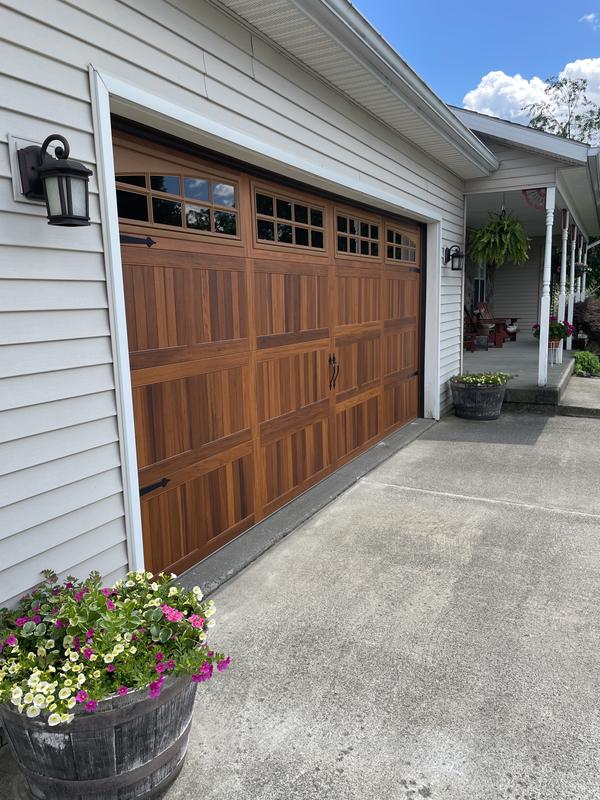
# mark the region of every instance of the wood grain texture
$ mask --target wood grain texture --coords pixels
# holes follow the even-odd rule
[[[294,190],[263,181],[257,185],[248,174],[229,170],[227,178],[236,184],[240,238],[234,241],[178,230],[122,222],[122,232],[152,235],[154,246],[122,246],[140,483],[143,487],[168,477],[169,483],[141,498],[145,556],[149,569],[185,569],[306,489],[399,425],[417,415],[419,378],[415,375],[419,362],[420,274],[414,267],[386,261],[383,239],[389,220],[347,207],[346,212],[377,225],[380,238],[379,255],[363,258],[335,252],[335,203],[297,191],[296,202],[322,209],[326,245],[321,252],[255,239],[255,191],[295,200]],[[133,152],[130,135],[117,144],[117,167],[128,173],[214,174],[220,167],[146,143]],[[420,254],[419,226],[407,226]]]

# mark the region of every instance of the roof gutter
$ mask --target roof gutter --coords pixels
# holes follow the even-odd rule
[[[450,110],[432,90],[401,58],[394,49],[348,0],[291,0],[295,5],[344,49],[351,54],[383,84],[394,93],[418,115],[431,125],[472,163],[486,175],[498,169],[499,163],[495,156]]]

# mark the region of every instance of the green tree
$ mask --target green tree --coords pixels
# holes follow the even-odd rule
[[[573,79],[562,77],[551,77],[546,80],[545,100],[526,106],[521,109],[529,113],[529,126],[541,130],[566,138],[581,141],[591,145],[600,141],[600,106],[589,100],[586,94],[588,83],[586,79]]]

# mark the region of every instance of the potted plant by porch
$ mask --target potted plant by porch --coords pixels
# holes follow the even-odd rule
[[[557,315],[551,315],[549,319],[549,349],[557,349],[561,341],[566,339],[575,332],[575,328],[566,320],[559,322]],[[534,338],[539,339],[540,333],[540,324],[536,323],[532,329]]]
[[[464,373],[453,376],[450,380],[450,385],[456,416],[467,419],[482,420],[493,420],[499,418],[505,393],[506,384],[512,375],[501,372],[493,373]]]
[[[480,228],[469,232],[467,248],[467,254],[471,261],[479,265],[485,265],[490,264],[498,267],[507,262],[518,264],[526,263],[529,255],[530,242],[522,223],[510,213],[503,210],[501,213],[490,213],[490,220]]]
[[[132,572],[112,587],[103,587],[97,572],[84,581],[69,578],[60,584],[51,572],[44,573],[46,579],[19,603],[17,610],[0,610],[0,719],[31,798],[38,800],[92,797],[96,800],[157,797],[174,781],[184,763],[197,684],[226,669],[230,659],[209,649],[206,632],[213,626],[214,601],[204,601],[198,586],[189,592],[172,584],[173,575]]]

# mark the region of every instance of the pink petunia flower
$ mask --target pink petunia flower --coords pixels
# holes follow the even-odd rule
[[[17,638],[13,635],[15,634],[11,634],[6,638],[5,643],[7,645],[12,646],[17,644]]]
[[[87,641],[88,641],[94,637],[95,631],[93,628],[90,628],[86,633],[85,637]]]
[[[78,703],[82,703],[86,702],[89,698],[88,694],[85,690],[81,690],[77,692],[76,697],[76,702]]]
[[[162,673],[167,669],[166,664],[163,662],[158,662],[155,668],[157,673],[161,674]]]
[[[184,617],[183,613],[171,607],[166,604],[162,605],[162,610],[167,620],[173,622],[180,622]]]
[[[85,647],[82,652],[83,653],[83,657],[89,660],[93,654],[94,653],[93,649],[89,647]]]
[[[118,692],[120,696],[125,696],[128,692],[129,691],[128,687],[124,686],[120,686]]]
[[[192,626],[192,627],[197,628],[202,628],[204,624],[205,619],[196,614],[192,614],[188,620]]]
[[[149,696],[152,698],[156,698],[160,695],[163,682],[164,682],[164,677],[162,676],[155,681],[150,682],[149,687]]]
[[[20,617],[16,619],[14,624],[19,628],[21,628],[29,621],[29,617]]]
[[[106,666],[106,671],[110,673],[114,672],[116,668],[114,664],[111,663]]]
[[[106,587],[101,589],[101,593],[106,597],[109,597],[111,594],[112,590],[109,588]]]
[[[217,663],[217,668],[218,672],[223,672],[227,669],[231,662],[231,658],[228,656],[228,657],[222,660]]]
[[[98,704],[96,700],[92,700],[88,702],[87,702],[85,706],[85,711],[89,713],[94,712],[97,708]]]
[[[59,629],[63,627],[63,622],[61,621],[63,620],[57,619],[54,624],[54,627],[58,629]]]
[[[165,665],[168,670],[172,670],[175,669],[175,661],[172,659],[171,659],[165,663],[167,664]]]
[[[164,655],[162,651],[158,651],[155,656],[156,661],[163,661],[164,659]]]
[[[107,610],[112,611],[114,611],[116,607],[114,603],[108,597],[106,600],[106,604]]]
[[[36,625],[41,623],[42,619],[40,615],[38,614],[37,614],[32,617],[32,621],[36,623]]]

